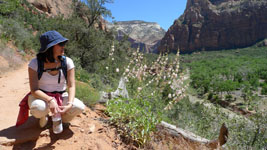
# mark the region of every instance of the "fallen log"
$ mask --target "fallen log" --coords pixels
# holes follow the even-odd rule
[[[168,134],[173,135],[171,136],[181,137],[181,136],[185,139],[191,142],[195,143],[199,143],[204,145],[212,149],[216,149],[220,147],[226,143],[227,142],[228,134],[228,130],[224,123],[222,125],[220,129],[220,133],[219,134],[218,139],[213,140],[209,140],[194,134],[195,133],[190,132],[167,123],[167,122],[162,121],[159,125],[158,128],[160,128],[166,130]]]

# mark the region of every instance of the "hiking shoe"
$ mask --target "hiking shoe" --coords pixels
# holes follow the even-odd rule
[[[49,117],[45,116],[41,118],[40,117],[39,124],[41,128],[43,128],[47,125],[48,119],[48,118]]]

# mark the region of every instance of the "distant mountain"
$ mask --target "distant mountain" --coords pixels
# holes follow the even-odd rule
[[[118,32],[117,39],[121,39],[124,35],[128,35],[129,39],[129,40],[132,44],[132,47],[138,48],[136,47],[140,46],[140,50],[141,50],[145,52],[153,52],[157,47],[160,41],[163,37],[165,34],[167,32],[156,23],[152,22],[148,22],[136,20],[132,21],[121,21],[114,23],[116,24],[107,23],[106,25],[108,29],[114,28]]]
[[[164,51],[167,49],[170,51],[175,51],[179,48],[182,53],[186,53],[201,50],[214,50],[238,48],[250,46],[266,38],[267,38],[267,0],[188,0],[186,8],[183,15],[179,17],[169,29],[164,37],[161,41],[159,48],[160,51]]]

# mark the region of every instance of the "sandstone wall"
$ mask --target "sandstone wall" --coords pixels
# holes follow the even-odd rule
[[[261,40],[267,37],[267,0],[211,0],[188,0],[186,9],[183,15],[178,19],[174,23],[169,29],[162,40],[158,51],[167,51],[165,50],[176,51],[179,47],[182,53],[192,52],[198,50],[215,50],[237,48],[246,47],[252,45]]]

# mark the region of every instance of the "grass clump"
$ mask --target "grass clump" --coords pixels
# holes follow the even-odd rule
[[[93,106],[99,99],[99,92],[87,84],[79,81],[76,81],[76,97],[81,100],[88,106]]]

